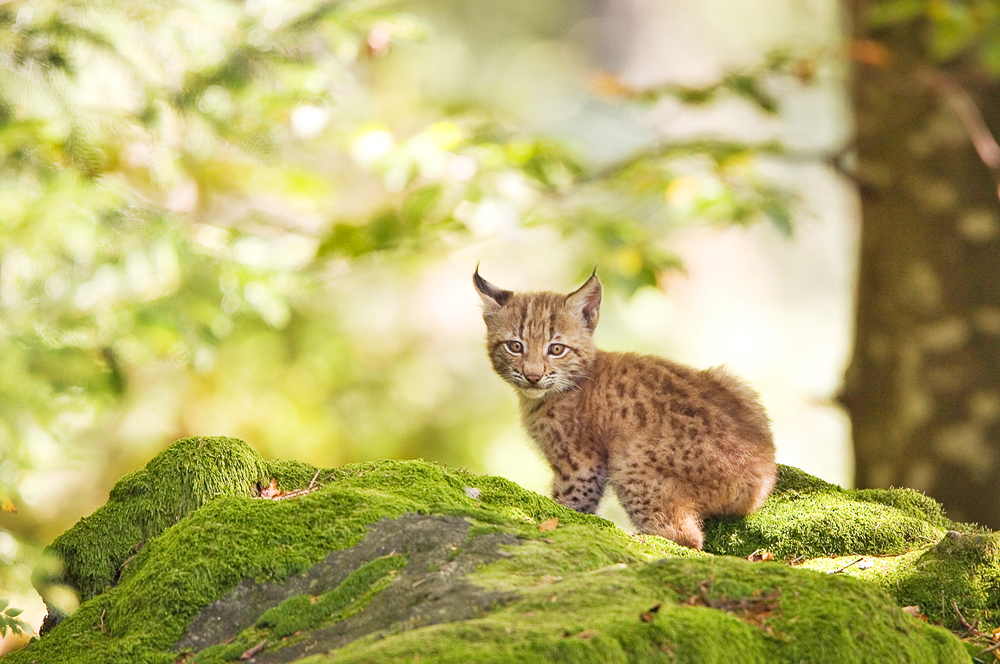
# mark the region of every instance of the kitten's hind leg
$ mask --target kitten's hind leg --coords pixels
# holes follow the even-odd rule
[[[700,526],[699,514],[693,503],[677,493],[670,481],[657,485],[633,477],[627,482],[616,481],[614,486],[620,502],[639,531],[645,534],[656,534],[682,545],[701,551],[704,539]]]
[[[580,459],[559,464],[553,464],[554,474],[552,496],[555,501],[565,506],[580,512],[595,513],[603,493],[607,478],[607,468],[601,463],[581,463]]]
[[[655,512],[649,521],[648,528],[643,529],[644,533],[659,535],[684,546],[702,551],[704,539],[697,516],[693,511],[685,510],[675,510],[671,513]]]

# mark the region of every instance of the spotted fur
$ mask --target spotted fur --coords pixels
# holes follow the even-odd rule
[[[602,289],[596,274],[569,296],[548,292],[512,292],[493,286],[475,272],[474,284],[483,301],[489,357],[497,374],[518,390],[523,425],[541,449],[554,471],[552,498],[578,511],[595,512],[607,482],[613,486],[621,503],[640,532],[664,536],[688,547],[702,548],[701,519],[711,515],[746,515],[760,506],[770,492],[777,476],[769,421],[756,393],[744,382],[721,367],[700,371],[656,356],[599,351],[592,338],[598,320]]]

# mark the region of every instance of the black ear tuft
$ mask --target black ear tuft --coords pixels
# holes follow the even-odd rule
[[[489,283],[478,274],[478,263],[473,278],[473,282],[476,289],[486,306],[493,308],[503,307],[513,294],[511,291],[501,289]]]

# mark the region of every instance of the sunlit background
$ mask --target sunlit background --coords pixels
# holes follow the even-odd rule
[[[10,597],[36,629],[45,610],[27,582],[41,546],[103,503],[112,484],[180,436],[219,434],[243,438],[263,454],[328,466],[375,458],[417,458],[505,477],[545,494],[550,471],[518,425],[514,393],[492,372],[482,347],[484,329],[470,277],[474,268],[503,288],[570,291],[596,266],[607,290],[597,337],[601,348],[660,353],[699,367],[726,364],[758,388],[773,421],[779,460],[840,484],[851,484],[847,419],[833,403],[849,353],[857,235],[855,192],[826,163],[849,136],[841,18],[833,0],[619,0],[604,2],[449,1],[384,3],[255,0],[221,1],[86,7],[85,2],[15,2],[0,5],[5,36],[0,111],[13,120],[0,135],[6,157],[0,208],[0,489],[18,513],[0,513],[0,597]],[[601,512],[628,525],[612,499]],[[80,34],[85,26],[108,38],[106,44]]]

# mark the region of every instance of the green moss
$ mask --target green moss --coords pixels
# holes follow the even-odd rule
[[[705,548],[711,552],[744,557],[759,549],[766,549],[779,558],[790,559],[798,557],[814,558],[849,554],[892,555],[921,548],[938,541],[953,524],[944,517],[939,505],[916,491],[906,489],[850,491],[811,477],[799,470],[782,465],[776,488],[763,507],[748,517],[710,520],[705,527]]]
[[[778,485],[762,509],[745,519],[722,519],[706,525],[706,550],[743,557],[760,548],[771,552],[780,559],[806,559],[804,566],[826,572],[843,569],[842,574],[861,578],[885,588],[902,606],[918,605],[931,620],[956,629],[963,625],[951,602],[955,601],[968,621],[979,618],[986,625],[995,625],[1000,617],[1000,567],[993,535],[948,520],[937,502],[912,489],[848,490],[815,479],[796,469],[781,466]],[[859,556],[869,556],[864,565],[845,567]],[[945,537],[946,531],[955,536]]]
[[[181,636],[183,628],[202,606],[219,597],[244,578],[273,582],[304,571],[321,560],[328,552],[345,549],[361,540],[368,525],[386,516],[397,517],[405,513],[426,510],[425,506],[401,496],[390,497],[371,490],[334,485],[287,502],[234,498],[218,499],[189,517],[186,527],[169,529],[142,551],[134,571],[123,577],[114,607],[107,614],[116,637],[140,639],[154,647],[165,648]],[[145,624],[172,624],[174,629],[162,630],[155,636],[146,633]]]
[[[316,467],[301,461],[276,459],[265,461],[268,476],[276,480],[278,488],[284,490],[302,489],[308,487],[315,477],[317,483],[326,483],[321,480],[322,470],[318,476]]]
[[[949,529],[957,526],[944,515],[941,505],[926,495],[912,489],[904,488],[895,489],[876,489],[856,490],[848,492],[851,497],[856,500],[878,503],[892,507],[907,515],[917,519],[922,519],[940,528]]]
[[[406,564],[405,556],[394,555],[376,559],[363,565],[352,573],[335,589],[317,597],[303,594],[286,600],[279,605],[265,612],[257,622],[257,626],[270,628],[274,636],[279,638],[289,636],[300,630],[311,628],[344,610],[349,605],[368,593],[377,583],[390,576],[390,572],[400,569]]]
[[[778,494],[806,494],[820,492],[833,492],[844,491],[841,487],[811,475],[795,467],[778,464],[778,476],[774,492]]]
[[[943,536],[951,525],[934,502],[913,491],[848,491],[783,466],[777,489],[761,510],[745,519],[723,519],[706,524],[707,548],[740,556],[765,548],[781,557],[857,554],[879,555],[871,569],[849,568],[835,575],[779,564],[760,564],[688,550],[655,536],[630,536],[603,519],[569,510],[501,478],[478,476],[417,461],[378,461],[320,470],[303,463],[261,460],[244,442],[220,438],[182,440],[117,485],[108,503],[54,543],[67,562],[67,575],[85,594],[79,610],[43,639],[8,657],[4,664],[54,663],[171,664],[179,656],[171,650],[203,609],[247,579],[274,584],[311,569],[332,553],[361,543],[373,523],[415,514],[461,516],[454,546],[474,548],[497,532],[516,535],[493,540],[493,556],[475,558],[465,569],[490,559],[468,579],[486,594],[483,607],[502,600],[506,605],[464,621],[428,626],[401,617],[394,630],[376,632],[310,661],[367,662],[413,661],[478,662],[969,662],[968,654],[954,636],[902,614],[896,603],[919,604],[927,615],[947,623],[950,597],[971,617],[1000,614],[1000,565],[996,535],[970,531]],[[300,632],[339,628],[364,617],[368,601],[384,602],[411,585],[397,583],[381,594],[401,559],[387,547],[314,602],[309,595],[297,595],[264,614],[227,646],[200,647],[195,662],[228,662],[264,639],[275,656],[288,652]],[[305,487],[315,480],[315,491],[277,502],[252,497],[273,477],[285,491]],[[450,573],[462,556],[442,553],[436,578]],[[805,563],[831,571],[848,563],[832,557]],[[557,516],[558,528],[539,533],[538,524]],[[506,558],[495,560],[499,542]]]
[[[473,520],[480,527],[484,524],[500,525],[505,532],[516,532],[523,537],[547,537],[550,533],[537,531],[538,524],[557,516],[561,528],[568,525],[586,525],[590,533],[600,533],[598,540],[610,539],[640,556],[657,557],[677,554],[684,555],[688,550],[668,540],[654,536],[633,537],[611,522],[593,515],[577,512],[501,477],[476,475],[466,471],[445,469],[429,463],[417,461],[374,461],[348,465],[320,473],[320,481],[334,482],[343,487],[375,487],[390,494],[397,492],[418,497],[432,513],[462,516]],[[479,489],[479,499],[471,499],[466,492],[466,488]]]
[[[916,560],[909,574],[901,575],[895,586],[889,586],[890,592],[907,605],[918,605],[930,619],[958,630],[964,628],[958,611],[968,623],[979,620],[984,631],[989,631],[1000,622],[1000,559],[997,534],[964,534],[952,531],[941,542],[921,554]]]
[[[595,663],[617,662],[740,663],[779,662],[869,663],[911,662],[966,663],[971,661],[962,644],[946,631],[923,623],[901,612],[886,593],[862,581],[813,573],[776,564],[753,564],[729,558],[671,559],[571,577],[533,589],[521,588],[522,600],[479,619],[395,634],[361,639],[333,653],[303,660],[310,663],[413,662],[417,653],[421,662],[521,662],[525,664],[554,662]],[[517,554],[529,568],[536,552]],[[494,563],[483,574],[491,574]]]
[[[123,566],[145,543],[213,498],[220,496],[249,496],[255,493],[259,482],[265,479],[266,471],[260,456],[243,441],[230,438],[199,438],[181,439],[150,461],[146,467],[123,477],[112,490],[107,503],[54,541],[48,549],[63,562],[63,578],[53,580],[71,585],[83,601],[98,594],[115,583]]]
[[[223,595],[245,578],[274,582],[308,569],[330,552],[346,549],[362,540],[369,524],[408,513],[464,513],[479,527],[489,524],[529,537],[540,537],[537,524],[556,515],[562,524],[590,524],[594,532],[578,536],[617,550],[632,550],[637,558],[647,558],[678,549],[675,544],[658,539],[635,540],[604,519],[574,512],[502,478],[482,477],[417,461],[387,461],[356,464],[322,471],[317,479],[320,489],[292,500],[272,501],[250,498],[272,473],[284,490],[306,487],[317,469],[293,462],[263,462],[244,442],[226,438],[192,438],[179,441],[152,460],[146,468],[125,477],[113,490],[109,502],[58,539],[53,546],[66,560],[68,574],[86,598],[80,609],[44,639],[16,656],[64,662],[155,662],[171,660],[165,653],[202,607]],[[467,496],[465,487],[481,489],[478,501]],[[68,647],[67,633],[76,634]],[[143,541],[145,545],[129,560]]]
[[[263,641],[267,642],[266,650],[283,647],[296,641],[288,638],[304,630],[341,621],[362,610],[372,598],[392,581],[394,572],[406,566],[405,556],[394,555],[378,558],[363,565],[352,573],[335,589],[317,596],[305,594],[297,595],[266,611],[257,621],[255,625],[245,630],[231,642],[209,647],[197,653],[191,664],[222,664],[239,660],[242,654]]]
[[[899,580],[910,573],[917,559],[923,555],[924,551],[917,550],[894,556],[870,557],[853,555],[838,557],[816,558],[805,560],[797,564],[799,568],[812,570],[827,574],[841,574],[873,583],[889,591],[889,586],[895,586]]]
[[[270,630],[259,628],[255,626],[245,630],[235,638],[232,642],[209,647],[199,652],[194,660],[188,664],[225,664],[239,661],[243,653],[253,648],[268,638]]]

